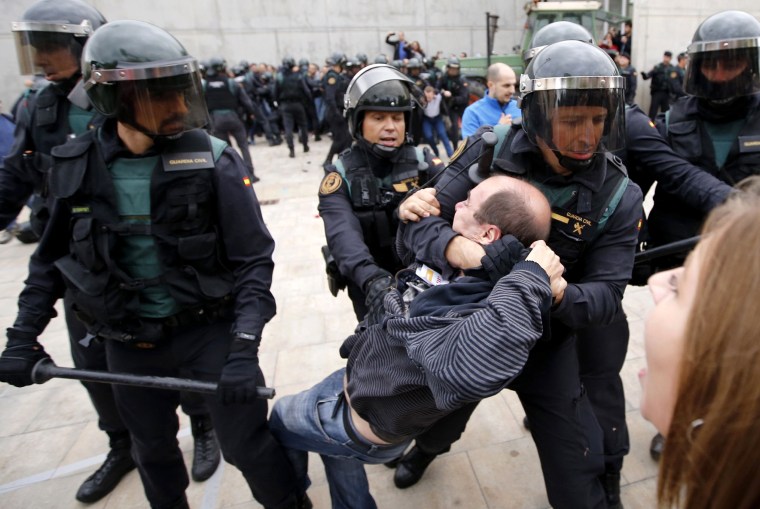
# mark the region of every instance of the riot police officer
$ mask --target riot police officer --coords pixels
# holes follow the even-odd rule
[[[329,69],[323,77],[322,85],[323,91],[323,99],[325,107],[325,121],[332,135],[332,142],[324,163],[325,166],[330,165],[334,156],[340,153],[351,145],[351,135],[343,115],[343,100],[349,81],[342,73],[347,62],[345,55],[340,52],[335,52],[325,60]]]
[[[328,247],[337,264],[339,275],[346,279],[348,293],[358,320],[362,320],[369,310],[379,310],[381,295],[390,287],[391,274],[403,267],[393,251],[396,228],[398,221],[395,210],[402,197],[441,167],[441,161],[434,158],[429,149],[416,148],[410,144],[409,136],[415,103],[411,90],[413,83],[404,75],[386,64],[373,64],[361,70],[351,82],[346,93],[346,114],[349,130],[355,141],[350,150],[342,153],[334,165],[329,166],[319,189],[319,212],[324,221]]]
[[[677,72],[671,64],[672,56],[672,52],[666,50],[663,55],[663,61],[654,66],[649,72],[642,72],[641,75],[644,80],[652,80],[650,87],[651,97],[651,102],[649,112],[649,118],[654,119],[659,111],[664,112],[668,111],[670,100],[670,88],[671,73]]]
[[[469,87],[460,72],[460,62],[457,57],[453,56],[448,59],[445,74],[439,78],[438,82],[435,88],[441,91],[444,98],[444,102],[451,125],[448,135],[453,147],[456,149],[460,139],[459,123],[462,115],[469,102]]]
[[[687,95],[674,103],[666,116],[658,121],[658,127],[674,151],[703,170],[705,175],[732,186],[750,175],[760,173],[760,155],[754,141],[760,133],[760,21],[743,11],[730,10],[717,13],[703,21],[695,32],[687,51],[688,55],[683,86]],[[691,237],[697,234],[707,211],[694,207],[672,191],[665,191],[658,186],[654,198],[654,204],[648,219],[651,245],[656,246]],[[653,441],[650,451],[653,457],[658,458],[663,446],[662,436],[658,435]],[[683,255],[660,262],[663,269],[683,262]]]
[[[576,393],[564,395],[593,413],[599,412],[579,383],[579,366],[566,367],[569,362],[587,368],[586,379],[596,378],[597,385],[608,383],[617,389],[603,394],[615,400],[615,414],[622,398],[619,370],[625,358],[627,334],[610,335],[604,349],[597,352],[598,341],[575,340],[576,333],[586,328],[625,322],[621,297],[631,274],[642,200],[640,189],[628,179],[622,162],[607,151],[620,148],[624,139],[624,82],[606,51],[586,42],[571,40],[548,45],[534,57],[521,78],[523,126],[497,126],[492,129],[499,136],[490,170],[529,180],[543,190],[553,207],[552,231],[548,244],[562,259],[569,287],[553,306],[551,348],[576,350],[578,358],[564,358],[568,378],[562,386]],[[535,410],[535,402],[554,399],[540,394],[552,392],[548,380],[531,379],[525,392],[538,400],[521,397],[541,459],[550,502],[553,507],[591,507],[608,503],[605,491],[616,484],[602,458],[602,435],[596,419],[580,422],[554,420]],[[474,151],[462,154],[443,177],[435,205],[439,206],[441,218],[432,216],[406,226],[403,239],[405,246],[424,262],[443,269],[450,264],[460,269],[478,265],[483,252],[466,239],[455,235],[445,220],[474,184],[465,170],[472,165],[478,153]],[[400,461],[394,481],[401,488],[415,483],[436,455],[448,450],[452,442],[459,437],[473,407],[417,438],[416,446]],[[581,466],[586,460],[564,456],[560,443],[549,445],[544,440],[570,440],[573,425],[585,430],[590,447],[598,447],[598,464]],[[627,434],[622,430],[604,438],[604,451],[626,452]],[[412,220],[423,216],[426,205],[411,202],[401,207],[400,218]],[[468,141],[468,147],[482,143],[483,129]],[[552,478],[565,468],[571,470],[562,474],[563,482],[555,484]],[[590,77],[583,84],[572,78],[578,75]],[[560,355],[559,350],[548,349],[546,355]]]
[[[12,148],[0,171],[0,223],[3,228],[16,217],[31,194],[35,194],[31,222],[37,235],[41,235],[49,215],[47,174],[52,162],[50,156],[51,150],[69,139],[82,135],[102,122],[102,117],[96,115],[84,90],[81,78],[80,59],[85,41],[107,21],[100,12],[81,0],[44,0],[34,4],[24,12],[21,20],[12,24],[22,74],[41,74],[51,82],[30,97],[19,117]],[[97,414],[99,427],[108,435],[110,449],[105,461],[79,488],[76,494],[77,500],[87,503],[95,502],[111,492],[125,474],[135,468],[130,453],[131,441],[127,429],[118,412],[111,386],[95,383],[84,383]],[[205,480],[213,474],[219,464],[219,453],[210,420],[200,398],[187,396],[183,400],[183,410],[190,416],[195,443],[192,475],[195,480]],[[68,293],[64,299],[64,309],[73,362],[77,368],[107,370],[105,351],[101,343],[88,339],[88,333],[72,311],[70,297]]]
[[[148,23],[124,20],[105,25],[92,35],[82,55],[84,88],[94,107],[107,118],[102,126],[54,149],[49,188],[55,198],[49,223],[30,264],[30,273],[21,296],[17,318],[8,332],[8,345],[0,357],[0,379],[21,387],[32,383],[31,370],[37,361],[49,357],[37,339],[55,313],[53,305],[67,287],[75,314],[84,323],[89,335],[103,341],[111,371],[174,376],[186,373],[203,380],[220,382],[218,394],[204,395],[226,458],[243,472],[257,500],[267,507],[295,507],[299,505],[292,468],[266,427],[267,403],[255,399],[255,387],[264,382],[256,359],[263,326],[274,315],[275,305],[270,290],[273,242],[264,225],[246,167],[236,152],[201,129],[208,121],[198,64],[172,35]],[[177,440],[179,393],[114,385],[117,407],[133,440],[132,453],[151,507],[188,508],[184,491],[189,482]]]
[[[308,137],[308,124],[305,105],[313,100],[304,76],[296,66],[293,57],[285,57],[282,61],[282,66],[276,77],[275,88],[275,98],[282,116],[285,132],[285,137],[289,152],[289,157],[295,158],[293,133],[294,127],[298,128],[299,137],[304,153],[309,152]]]
[[[206,73],[206,79],[204,86],[206,103],[211,117],[210,131],[214,136],[229,142],[231,136],[235,139],[253,182],[258,182],[259,178],[255,176],[253,162],[250,154],[247,135],[245,126],[240,116],[241,111],[250,116],[254,116],[256,112],[249,97],[241,86],[227,75],[226,63],[224,59],[215,56],[211,61]]]

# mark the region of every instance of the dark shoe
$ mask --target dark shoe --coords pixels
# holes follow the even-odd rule
[[[255,175],[252,175],[251,178],[250,177],[252,183],[255,183],[260,181],[260,178]]]
[[[403,457],[399,457],[385,463],[383,464],[388,468],[393,469],[397,468],[398,465],[402,458]]]
[[[650,455],[654,461],[659,461],[664,448],[665,443],[665,439],[663,435],[658,432],[651,441],[650,446]]]
[[[201,417],[191,416],[191,425],[194,442],[193,464],[191,470],[191,476],[194,481],[198,482],[202,482],[210,478],[214,473],[219,465],[221,456],[219,448],[213,428],[210,419],[206,416]]]
[[[318,134],[316,134],[314,140],[318,142],[319,141],[321,141],[321,136]]]
[[[523,425],[526,430],[530,431],[530,423],[526,415],[523,420]]]
[[[274,146],[278,146],[282,144],[284,139],[278,138],[274,140],[273,145]]]
[[[109,452],[103,464],[91,475],[85,480],[79,488],[75,496],[78,501],[85,503],[94,503],[113,491],[120,481],[129,471],[133,470],[136,466],[131,456],[129,448],[112,448]]]
[[[291,147],[289,150],[289,157],[291,158],[295,158],[295,153],[294,148]]]
[[[404,489],[416,484],[421,478],[429,464],[434,460],[437,455],[424,453],[415,445],[409,452],[402,457],[398,464],[394,477],[394,483],[397,488]]]
[[[310,150],[310,149],[308,145],[304,145],[303,147],[303,151],[304,153],[308,153]]]
[[[620,473],[605,472],[600,478],[605,494],[608,509],[623,509],[620,497]]]

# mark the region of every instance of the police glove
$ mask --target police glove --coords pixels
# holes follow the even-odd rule
[[[259,378],[259,366],[258,351],[260,343],[260,338],[254,335],[238,334],[232,343],[218,384],[217,393],[224,405],[253,402],[257,397],[257,386]]]
[[[380,323],[385,313],[383,302],[385,295],[393,289],[393,278],[391,274],[384,270],[379,270],[375,277],[370,280],[366,285],[365,290],[366,299],[365,304],[368,310],[365,318],[368,326]]]
[[[0,356],[0,381],[8,383],[17,387],[23,387],[33,384],[32,375],[33,368],[39,360],[51,357],[44,350],[42,346],[37,340],[36,334],[9,328],[7,332],[8,341],[5,349]]]
[[[530,251],[523,246],[521,242],[511,235],[506,235],[501,238],[488,245],[484,246],[485,254],[481,260],[481,264],[489,276],[490,280],[494,283],[510,272],[515,264],[524,259]]]

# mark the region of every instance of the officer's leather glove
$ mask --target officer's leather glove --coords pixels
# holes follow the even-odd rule
[[[5,349],[0,356],[0,380],[18,387],[23,387],[33,384],[32,375],[33,368],[40,359],[50,358],[38,341],[35,334],[8,328],[7,333],[8,341]]]
[[[495,283],[500,279],[511,271],[513,266],[518,262],[524,259],[530,251],[523,246],[513,235],[506,235],[501,238],[488,245],[484,246],[485,254],[481,260],[481,264],[488,274],[491,281]]]
[[[217,394],[224,405],[253,402],[257,397],[256,389],[259,377],[259,366],[258,351],[260,343],[260,338],[252,339],[243,339],[238,337],[232,342],[218,385]]]
[[[377,273],[366,285],[364,290],[366,297],[365,304],[368,309],[365,319],[368,325],[373,325],[381,322],[385,312],[383,301],[386,294],[393,289],[393,276],[388,272],[381,269]]]

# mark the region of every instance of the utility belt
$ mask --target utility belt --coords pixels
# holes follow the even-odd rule
[[[106,324],[98,321],[74,306],[74,312],[76,316],[86,327],[89,333],[101,340],[110,340],[127,344],[142,349],[152,349],[165,342],[180,329],[192,326],[207,325],[223,321],[234,320],[234,305],[231,297],[227,296],[215,302],[201,306],[183,310],[171,316],[158,318],[136,317],[134,321],[127,324],[119,325]]]

